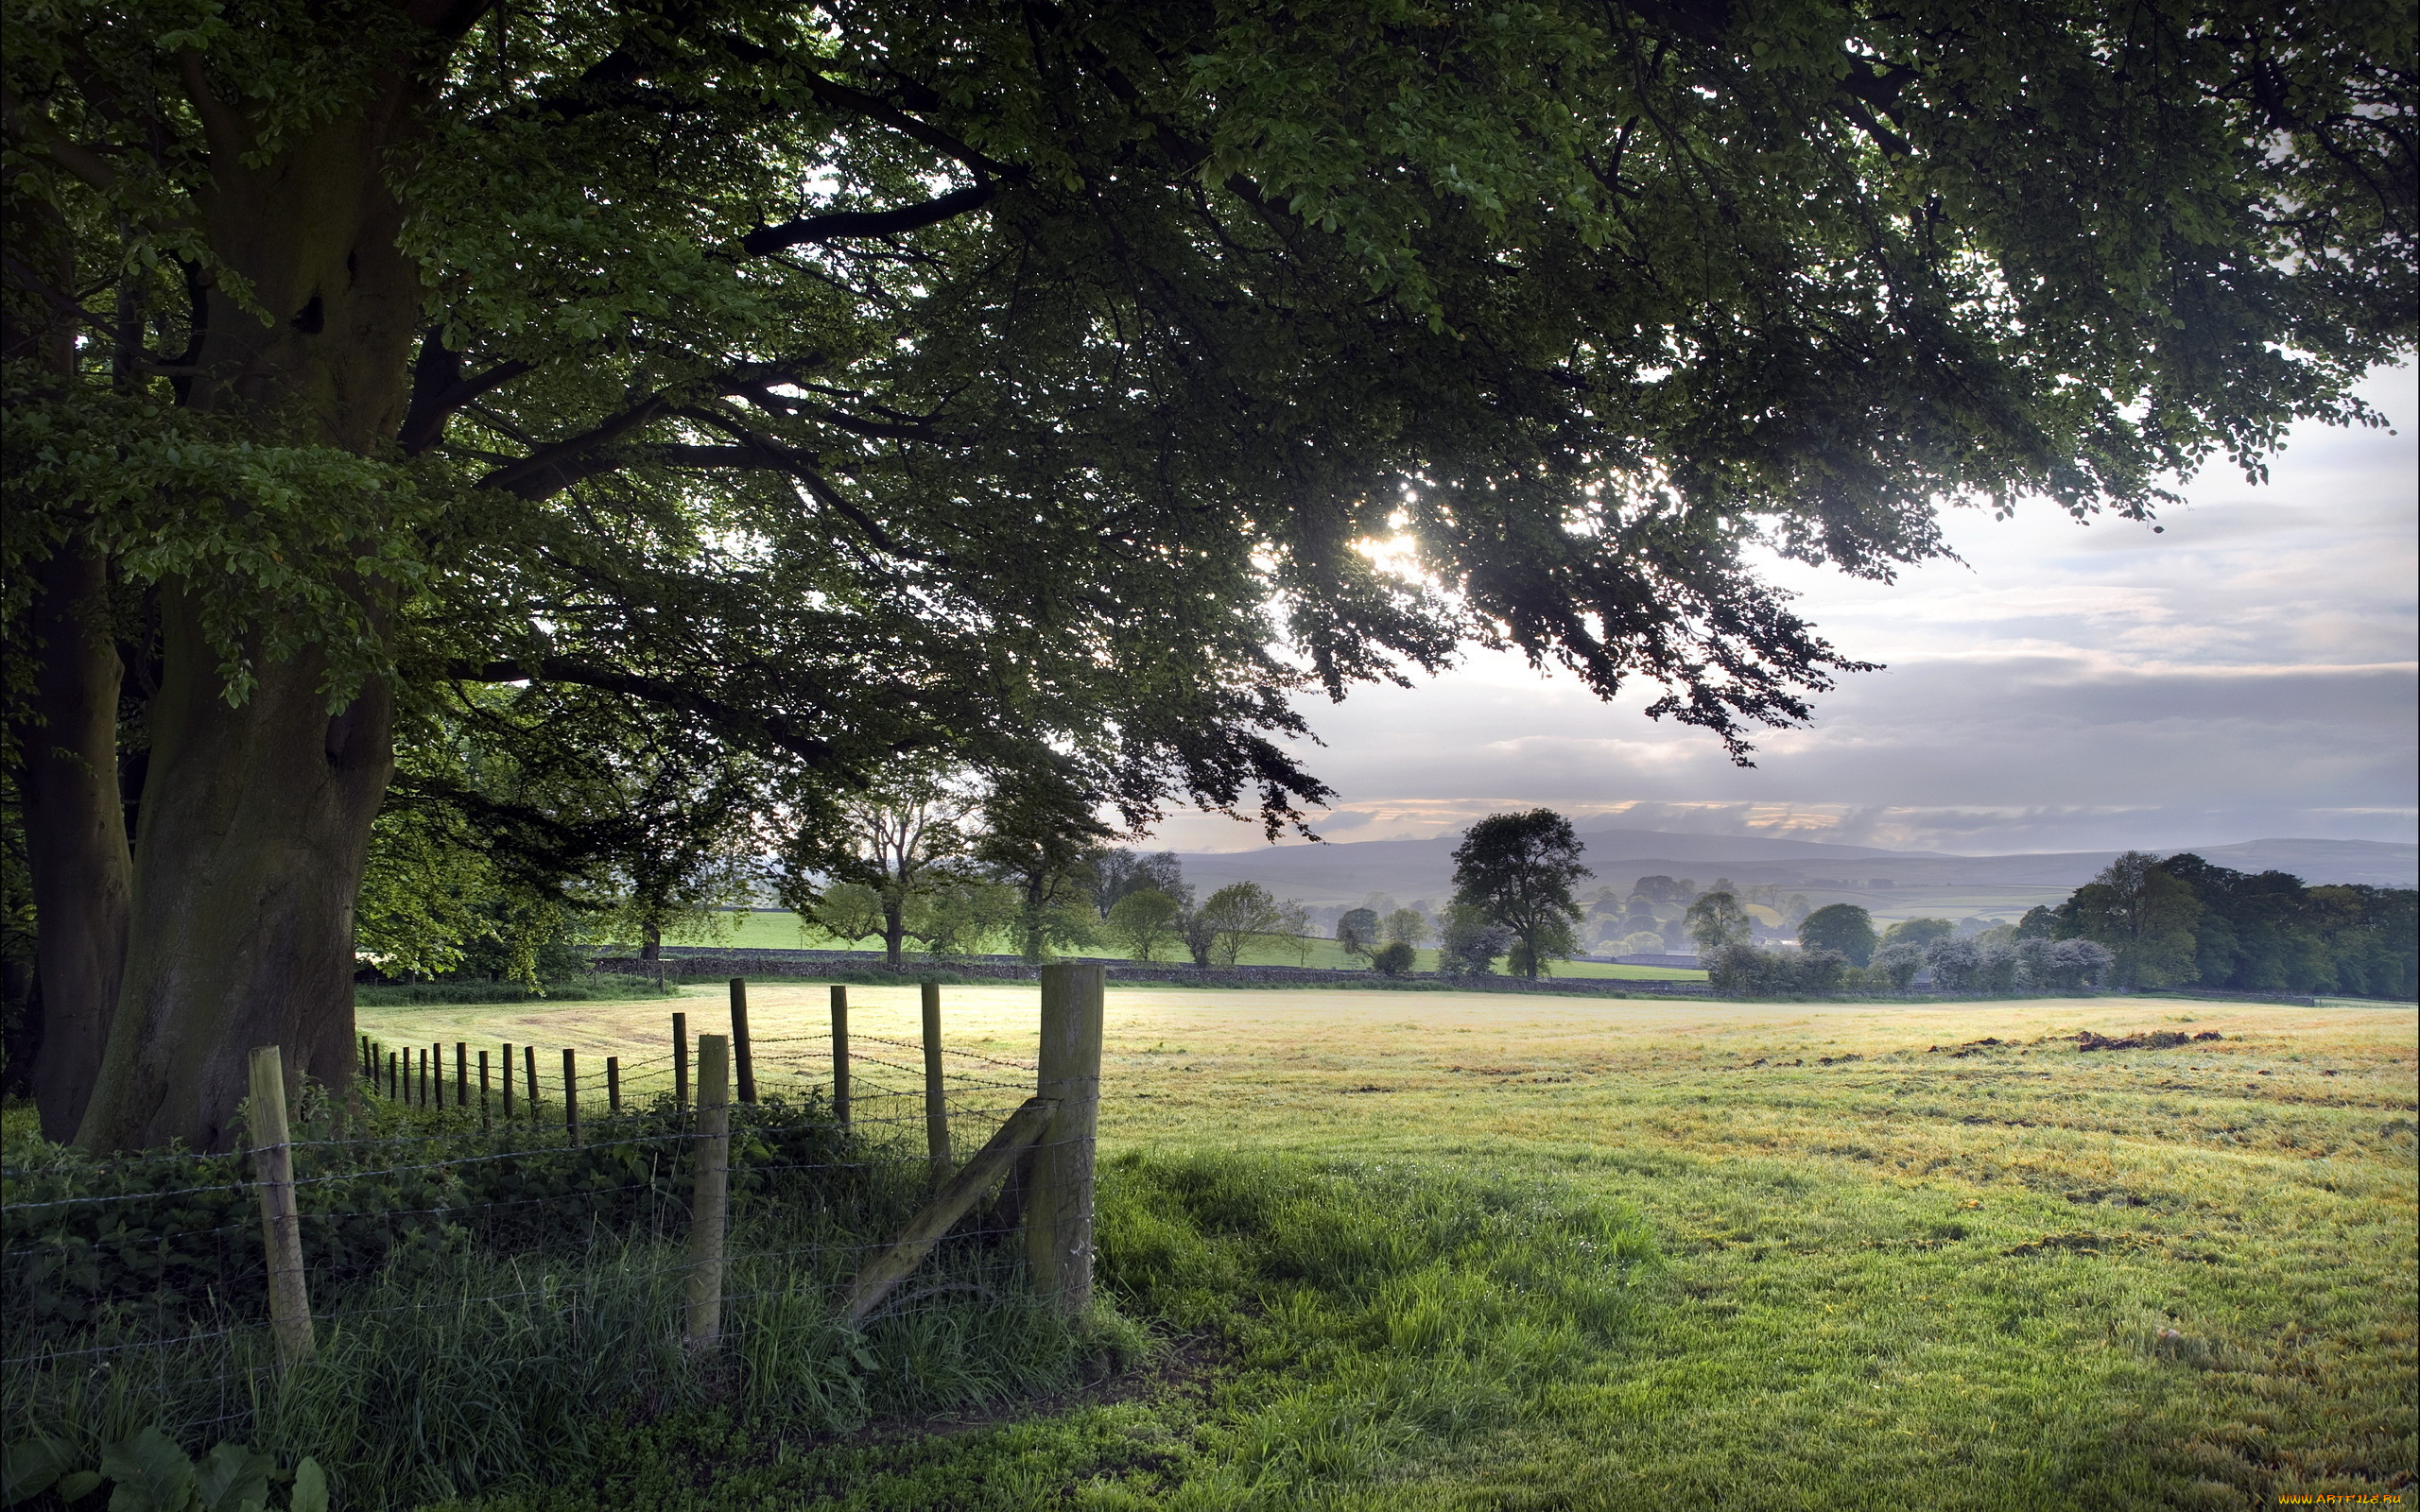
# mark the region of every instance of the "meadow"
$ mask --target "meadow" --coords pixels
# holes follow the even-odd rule
[[[847,941],[831,936],[793,914],[770,910],[728,911],[718,928],[666,936],[667,944],[789,950],[879,950],[878,940]],[[1367,962],[1347,954],[1334,939],[1270,936],[1255,940],[1239,954],[1238,964],[1367,970]],[[1552,966],[1555,976],[1582,979],[1704,980],[1703,971],[1616,965],[1582,961],[1558,961]],[[1414,970],[1430,972],[1437,969],[1437,952],[1433,947],[1417,950]],[[1104,943],[1086,958],[1124,959]],[[1174,946],[1159,959],[1181,962],[1187,958],[1181,947]],[[987,942],[990,950],[1005,952],[1014,949],[1006,938]]]
[[[579,1473],[487,1498],[488,1512],[566,1512],[572,1508],[1010,1508],[2251,1507],[2306,1492],[2412,1492],[2415,1471],[2414,1010],[2337,1003],[2316,1008],[2125,998],[1926,1004],[1749,1004],[1368,992],[1112,989],[1104,1073],[1101,1280],[1116,1309],[1158,1342],[1100,1360],[1101,1381],[1046,1399],[869,1423],[848,1435],[768,1435],[727,1410],[639,1422]],[[363,1029],[397,1043],[475,1037],[659,1053],[665,1004],[363,1009]],[[952,1047],[1014,1061],[1033,1047],[1031,988],[950,988],[944,1016]],[[854,1027],[875,1055],[860,1084],[909,1086],[912,993],[854,987]],[[824,1027],[821,985],[753,984],[753,1032],[771,1046]],[[2073,1037],[2164,1029],[2222,1037],[2169,1048],[2083,1052]],[[720,990],[689,989],[693,1031],[714,1028]]]

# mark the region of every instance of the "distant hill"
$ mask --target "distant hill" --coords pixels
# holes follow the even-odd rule
[[[1703,885],[1722,874],[1742,885],[1774,883],[1800,888],[1826,883],[1925,887],[2010,885],[2072,887],[2089,880],[2118,853],[2104,851],[1966,856],[1773,838],[1610,829],[1582,833],[1585,861],[1598,872],[1598,885],[1625,888],[1644,874],[1688,875]],[[1374,891],[1440,902],[1451,892],[1451,852],[1460,839],[1449,836],[1426,840],[1346,842],[1182,854],[1185,876],[1203,893],[1237,881],[1256,881],[1276,894],[1317,903],[1351,902]],[[2281,868],[2312,883],[2356,883],[2410,887],[2420,878],[2420,848],[2410,844],[2313,839],[2264,839],[2188,849],[2220,865],[2249,871]]]

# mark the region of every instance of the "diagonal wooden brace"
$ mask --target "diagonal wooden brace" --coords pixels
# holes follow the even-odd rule
[[[1058,1107],[1057,1100],[1034,1096],[1013,1112],[985,1146],[949,1179],[927,1205],[911,1219],[898,1241],[862,1270],[852,1286],[839,1316],[851,1325],[860,1322],[909,1275],[951,1227],[1010,1166],[1018,1155],[1046,1132]]]

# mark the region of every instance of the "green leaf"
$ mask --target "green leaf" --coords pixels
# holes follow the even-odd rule
[[[52,1486],[66,1470],[70,1459],[64,1446],[48,1437],[37,1437],[8,1445],[0,1457],[0,1500],[12,1506]]]
[[[187,1512],[195,1497],[196,1468],[180,1447],[156,1426],[146,1428],[104,1455],[100,1472],[115,1483],[109,1512]]]
[[[61,1501],[72,1503],[92,1493],[103,1481],[101,1473],[95,1470],[82,1470],[66,1475],[58,1484],[58,1491]]]
[[[306,1457],[297,1466],[289,1505],[290,1512],[328,1512],[329,1495],[325,1475],[314,1458]]]
[[[223,1441],[212,1450],[198,1468],[197,1487],[200,1505],[207,1512],[241,1512],[246,1505],[266,1505],[269,1482],[275,1467],[272,1457],[241,1445]]]

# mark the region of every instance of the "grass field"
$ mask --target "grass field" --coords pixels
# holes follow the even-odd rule
[[[497,1506],[818,1507],[2243,1507],[2299,1491],[2411,1491],[2414,1482],[2415,1015],[2410,1008],[2083,1000],[1935,1005],[1744,1005],[1337,991],[1112,991],[1102,1116],[1104,1280],[1173,1344],[1159,1366],[1013,1418],[892,1426],[838,1442],[697,1446],[710,1427],[633,1436],[626,1462],[585,1484],[503,1500]],[[363,1012],[364,1029],[399,1041],[464,1037],[658,1047],[659,1004]],[[1005,1059],[1031,1053],[1032,988],[949,988],[951,1043]],[[821,1030],[824,989],[763,982],[751,988],[758,1038]],[[2085,1054],[2057,1037],[2162,1027],[2224,1036],[2178,1049]],[[911,993],[853,988],[856,1033],[912,1040]],[[711,1027],[719,995],[692,989],[693,1028]]]
[[[727,914],[728,924],[719,932],[666,936],[673,945],[719,945],[754,949],[875,949],[877,941],[844,941],[827,936],[787,912],[751,911]],[[1310,939],[1305,952],[1276,941],[1263,941],[1241,953],[1240,964],[1366,970],[1365,962],[1347,955],[1333,939]],[[1582,979],[1703,980],[1703,971],[1582,962],[1557,962],[1552,969],[1556,976]],[[1437,952],[1431,948],[1417,952],[1416,971],[1436,971]],[[992,942],[992,949],[1004,952],[1012,948],[1004,940]],[[1091,954],[1110,955],[1105,944]]]

